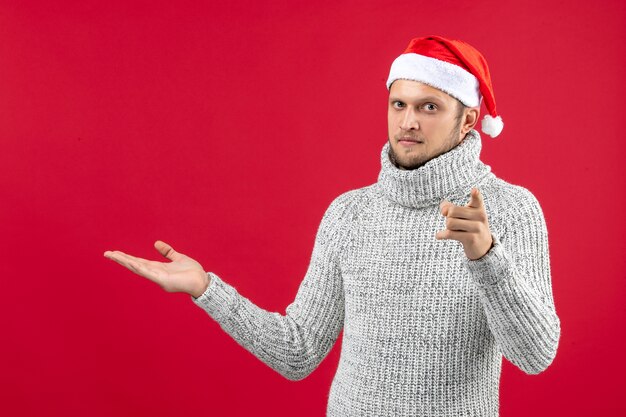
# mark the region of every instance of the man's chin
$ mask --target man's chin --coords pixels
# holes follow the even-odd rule
[[[404,170],[412,170],[417,169],[423,166],[427,161],[422,160],[413,158],[409,158],[399,157],[392,151],[391,151],[389,156],[392,163],[398,168]]]
[[[404,163],[399,162],[397,166],[399,169],[406,170],[414,170],[419,168],[423,166],[427,161],[422,162],[416,161],[410,161],[412,162]]]

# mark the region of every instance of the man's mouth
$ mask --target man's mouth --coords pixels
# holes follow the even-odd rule
[[[407,146],[411,146],[416,144],[423,143],[424,142],[416,138],[410,137],[402,137],[398,139],[398,142],[402,145]]]

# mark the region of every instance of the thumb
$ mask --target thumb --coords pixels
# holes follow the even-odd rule
[[[158,240],[154,243],[154,247],[160,252],[160,254],[170,260],[175,261],[179,259],[182,255],[177,252],[168,244],[162,241]]]
[[[440,204],[440,212],[443,216],[447,216],[449,206],[453,205],[454,204],[444,199]]]

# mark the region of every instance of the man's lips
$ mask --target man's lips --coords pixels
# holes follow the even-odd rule
[[[398,141],[399,143],[405,145],[412,145],[416,143],[422,143],[424,142],[416,138],[410,137],[402,137],[398,139]]]

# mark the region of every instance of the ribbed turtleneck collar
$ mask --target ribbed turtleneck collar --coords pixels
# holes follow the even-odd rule
[[[389,199],[403,206],[418,208],[433,205],[437,205],[445,198],[449,200],[457,196],[464,196],[469,194],[472,186],[476,185],[484,176],[489,174],[491,170],[490,166],[483,163],[479,158],[482,145],[479,133],[475,130],[471,130],[463,141],[453,149],[429,161],[419,168],[412,170],[401,170],[394,165],[389,158],[389,149],[390,145],[387,140],[381,151],[381,169],[378,179],[378,188]]]

